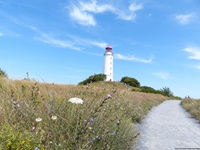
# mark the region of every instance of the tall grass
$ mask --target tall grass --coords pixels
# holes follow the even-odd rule
[[[200,100],[196,100],[188,99],[190,100],[185,100],[181,102],[182,107],[187,111],[193,116],[200,121]]]
[[[159,95],[133,92],[122,84],[118,83],[101,82],[92,84],[87,89],[85,86],[67,85],[62,85],[43,83],[39,83],[31,81],[21,80],[11,80],[4,78],[0,78],[0,150],[23,150],[32,149],[59,150],[106,149],[116,150],[127,149],[131,149],[134,143],[137,133],[134,129],[134,124],[140,121],[153,106],[157,105],[166,99],[166,97]],[[68,100],[73,97],[77,97],[83,100],[83,104],[77,104],[69,102]]]

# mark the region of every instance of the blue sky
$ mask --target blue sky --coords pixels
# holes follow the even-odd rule
[[[165,87],[169,87],[174,94],[183,97],[187,95],[196,98],[200,98],[199,85],[200,81],[200,1],[198,0],[98,0],[14,0],[0,0],[0,68],[4,69],[11,79],[22,79],[26,77],[26,72],[28,72],[30,77],[40,81],[67,84],[76,84],[94,73],[102,73],[105,48],[108,44],[113,47],[114,59],[114,80],[119,81],[122,77],[127,76],[136,78],[141,84],[158,89]]]

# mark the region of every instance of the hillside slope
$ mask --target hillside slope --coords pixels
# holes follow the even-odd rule
[[[130,149],[133,145],[134,140],[137,134],[133,129],[133,125],[141,120],[153,106],[157,105],[167,99],[167,98],[161,95],[142,93],[136,92],[132,92],[130,88],[121,83],[109,82],[102,82],[90,84],[90,87],[74,85],[63,85],[44,83],[38,83],[33,81],[21,80],[12,80],[0,77],[0,149],[14,149],[18,148],[23,149],[33,149],[37,147],[41,149]],[[70,99],[75,97],[80,98],[84,104],[67,101]]]

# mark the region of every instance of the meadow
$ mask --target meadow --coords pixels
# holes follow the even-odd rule
[[[182,107],[187,111],[194,117],[198,120],[200,121],[200,100],[188,99],[190,100],[183,100],[181,103]]]
[[[51,150],[84,150],[82,149],[114,150],[131,149],[134,145],[135,140],[138,134],[134,126],[141,121],[150,109],[168,98],[163,96],[164,95],[137,92],[133,92],[131,88],[126,86],[122,83],[116,82],[102,82],[92,83],[88,86],[72,85],[61,85],[50,83],[41,83],[27,79],[28,80],[13,80],[1,77],[0,80],[0,150]]]

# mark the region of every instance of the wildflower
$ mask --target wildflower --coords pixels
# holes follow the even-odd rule
[[[34,131],[36,127],[34,127],[36,126],[32,127],[32,131]]]
[[[40,150],[37,145],[35,148],[35,150]]]
[[[35,121],[37,122],[41,122],[42,120],[42,118],[36,118]]]
[[[118,120],[117,123],[118,127],[120,124],[120,120]]]
[[[18,108],[20,108],[20,104],[18,102],[17,107]]]
[[[53,144],[53,142],[51,141],[48,143]]]
[[[10,141],[7,143],[7,147],[10,147],[12,144]]]
[[[84,120],[85,123],[87,123],[87,120]]]
[[[13,104],[16,105],[17,103],[16,99],[15,101],[14,99]]]
[[[25,142],[24,139],[21,143],[22,146]]]
[[[51,118],[52,120],[56,120],[57,118],[57,116],[52,116]]]
[[[94,142],[93,141],[93,139],[90,139],[90,143]]]
[[[40,90],[38,89],[37,93],[40,94]]]
[[[90,118],[89,121],[91,123],[95,120],[92,118]]]
[[[79,98],[73,97],[75,98],[70,98],[68,101],[72,103],[79,104],[83,104],[83,100]]]
[[[88,127],[89,130],[92,130],[92,127]]]
[[[109,94],[108,93],[107,98],[111,98],[113,97]]]

